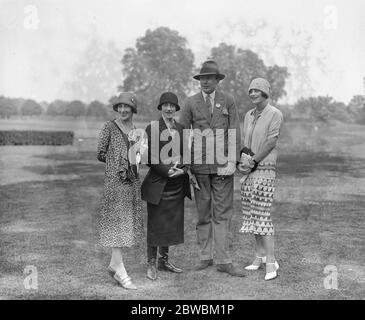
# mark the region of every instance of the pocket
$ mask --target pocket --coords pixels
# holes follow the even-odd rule
[[[200,188],[200,190],[194,188],[194,192],[197,198],[203,200],[210,200],[211,198],[210,190],[210,186],[206,184],[210,184],[209,177],[205,178],[201,178],[199,179],[196,174],[196,176],[197,182]]]
[[[222,128],[228,128],[228,116],[226,115],[221,115],[217,121],[216,123],[217,125],[218,126]]]

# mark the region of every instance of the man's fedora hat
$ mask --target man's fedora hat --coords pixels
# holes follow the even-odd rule
[[[161,95],[159,103],[157,107],[158,110],[161,110],[161,106],[165,103],[170,103],[176,106],[176,111],[179,111],[180,109],[180,107],[178,103],[178,99],[176,95],[174,93],[170,92],[165,92]]]
[[[117,113],[117,109],[118,105],[123,104],[130,106],[132,109],[133,113],[137,113],[137,101],[136,96],[134,93],[130,92],[121,92],[118,97],[115,98],[112,102],[112,106],[115,112],[116,111]]]
[[[204,62],[201,69],[199,74],[193,76],[194,79],[199,80],[201,76],[210,75],[216,75],[217,79],[221,80],[225,78],[225,75],[220,73],[219,70],[218,64],[213,60],[209,60]]]

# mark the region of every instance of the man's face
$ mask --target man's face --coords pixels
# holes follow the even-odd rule
[[[201,89],[204,93],[209,94],[213,92],[216,88],[219,82],[215,75],[203,75],[205,76],[200,76],[200,80],[199,78]]]

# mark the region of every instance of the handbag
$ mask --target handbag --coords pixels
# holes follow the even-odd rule
[[[246,147],[245,147],[241,149],[240,156],[240,163],[246,164],[247,167],[249,164],[249,160],[255,155],[252,151],[252,150]],[[248,168],[245,170],[244,171],[239,169],[240,172],[246,174],[248,174],[255,171],[257,168],[258,164],[259,163],[255,161],[255,164],[253,168]]]

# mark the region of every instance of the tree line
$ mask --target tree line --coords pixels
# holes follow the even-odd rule
[[[95,100],[88,104],[86,104],[78,100],[74,100],[70,102],[57,99],[49,104],[44,102],[43,103],[39,103],[32,99],[14,98],[8,98],[0,95],[0,118],[9,118],[16,115],[25,116],[37,116],[41,115],[60,116],[66,116],[75,117],[86,116],[106,119],[113,113],[107,105]]]
[[[327,96],[323,96],[304,98],[299,99],[295,104],[281,104],[277,105],[284,114],[286,120],[310,120],[322,122],[326,122],[332,120],[338,120],[344,122],[365,124],[365,97],[361,95],[355,95],[347,105],[342,102],[335,101],[332,97]],[[91,117],[105,120],[113,117],[113,112],[110,104],[105,104],[96,100],[88,104],[76,100],[69,102],[57,99],[49,104],[45,103],[39,103],[32,99],[14,98],[8,98],[0,95],[0,118],[9,118],[13,116],[37,116],[41,115],[78,117],[83,116]]]
[[[107,105],[96,100],[87,105],[79,100],[68,102],[56,100],[49,104],[39,103],[33,100],[15,99],[0,97],[0,117],[9,117],[16,114],[29,116],[44,114],[56,116],[60,115],[73,117],[86,116],[105,118],[112,116],[111,104],[120,91],[132,91],[136,93],[138,100],[138,114],[153,118],[159,97],[163,91],[174,91],[181,101],[190,94],[198,90],[198,82],[192,79],[192,75],[199,72],[200,66],[194,66],[194,54],[188,46],[187,40],[176,31],[165,27],[160,27],[153,30],[147,30],[143,36],[137,39],[134,47],[126,48],[121,56],[121,83],[116,89],[116,93],[109,100]],[[285,84],[290,75],[286,66],[266,65],[259,55],[251,50],[224,43],[220,44],[209,51],[206,58],[216,60],[226,77],[220,85],[222,89],[232,94],[235,98],[241,117],[252,107],[247,91],[250,81],[256,77],[266,77],[272,85],[271,99],[283,112],[287,119],[310,119],[324,122],[332,119],[355,122],[365,123],[364,97],[360,95],[354,96],[348,105],[335,101],[331,96],[302,98],[292,105],[278,105],[279,100],[286,95]],[[79,80],[80,86],[83,80]]]

